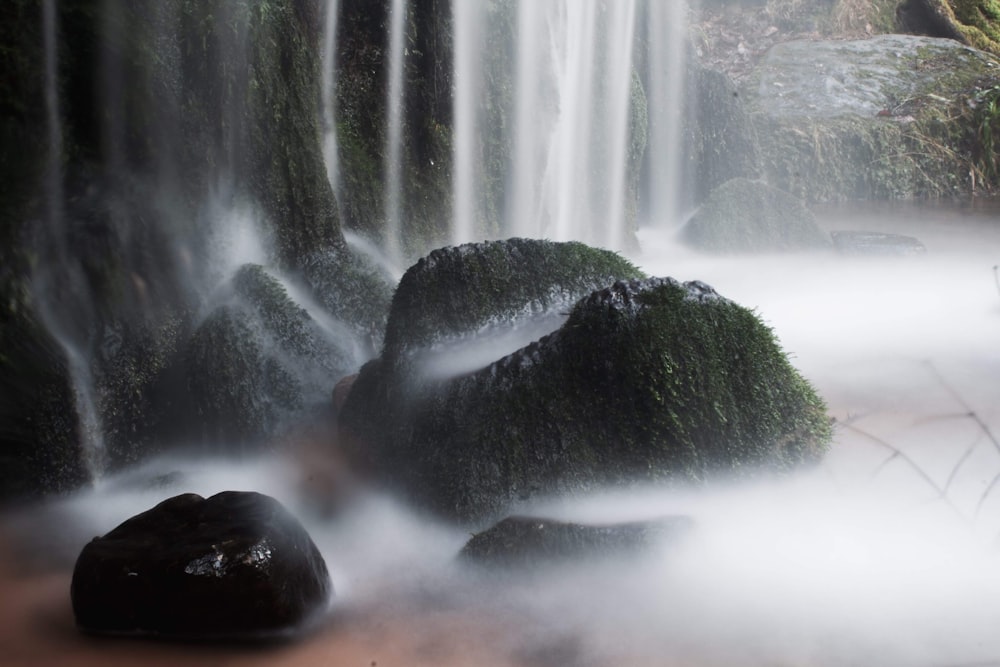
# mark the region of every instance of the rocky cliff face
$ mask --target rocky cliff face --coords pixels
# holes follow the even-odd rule
[[[155,391],[189,334],[202,298],[222,277],[240,234],[260,237],[260,260],[293,278],[302,276],[306,258],[347,256],[318,141],[320,3],[310,0],[180,1],[99,4],[69,0],[49,4],[17,1],[5,4],[2,17],[4,82],[0,94],[0,133],[5,145],[0,171],[0,296],[4,425],[0,451],[13,481],[3,489],[11,493],[69,488],[84,477],[78,446],[87,437],[74,422],[84,391],[94,405],[112,466],[141,457],[155,439],[160,411]],[[88,375],[83,388],[77,370]]]

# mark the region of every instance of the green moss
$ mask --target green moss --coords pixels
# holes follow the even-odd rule
[[[765,173],[770,182],[807,202],[826,202],[850,199],[899,199],[955,196],[996,186],[996,180],[982,177],[980,164],[975,159],[977,138],[968,132],[976,127],[971,107],[961,108],[968,97],[958,94],[953,105],[942,109],[935,99],[918,112],[912,121],[844,116],[836,119],[803,117],[781,121],[760,118],[762,134],[773,138],[762,152]]]
[[[617,279],[638,277],[642,273],[618,254],[574,242],[560,243],[523,239],[511,239],[445,248],[434,251],[411,267],[402,278],[393,298],[386,336],[386,354],[392,360],[407,351],[421,348],[449,338],[467,336],[495,320],[515,321],[526,312],[538,312],[572,302],[594,289]]]
[[[363,369],[342,412],[342,428],[358,455],[395,487],[443,515],[467,520],[495,516],[519,499],[606,486],[751,474],[759,469],[784,471],[820,459],[832,434],[822,399],[790,365],[771,332],[753,313],[719,296],[701,283],[680,284],[667,278],[617,283],[578,302],[562,329],[478,372],[448,381],[404,387],[389,365],[376,361]]]

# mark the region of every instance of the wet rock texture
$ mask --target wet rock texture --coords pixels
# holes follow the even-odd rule
[[[620,280],[577,301],[560,329],[478,370],[446,379],[419,378],[407,364],[391,363],[386,357],[364,366],[340,414],[341,439],[350,456],[382,482],[435,512],[454,519],[479,521],[499,517],[519,500],[622,484],[671,480],[699,481],[712,476],[742,475],[759,468],[786,470],[821,457],[831,433],[823,402],[790,364],[768,328],[753,314],[699,282],[682,283],[669,278]],[[495,290],[526,281],[507,275]]]
[[[554,564],[566,561],[617,555],[639,555],[659,544],[664,544],[679,539],[692,528],[692,521],[687,517],[667,517],[646,521],[601,525],[586,524],[523,516],[513,516],[503,520],[488,529],[473,536],[458,555],[463,561],[485,566],[517,569]]]
[[[227,491],[205,499],[193,493],[176,496],[129,520],[84,547],[74,569],[70,595],[77,624],[84,631],[103,634],[135,634],[187,639],[270,639],[298,629],[324,609],[333,590],[325,562],[303,527],[274,499],[258,493]]]
[[[996,57],[947,39],[901,35],[882,35],[865,40],[829,41],[803,40],[779,44],[770,49],[742,88],[742,96],[753,113],[760,143],[764,178],[771,184],[809,202],[855,199],[885,199],[963,194],[996,186],[992,134],[981,131],[995,121],[989,111],[998,64]]]

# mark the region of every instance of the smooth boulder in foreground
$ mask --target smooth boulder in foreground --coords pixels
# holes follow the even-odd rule
[[[270,639],[294,633],[325,608],[333,591],[325,561],[303,527],[276,499],[258,493],[226,491],[206,499],[193,493],[176,496],[130,519],[85,546],[76,562],[71,587],[72,605],[78,627],[85,632],[119,635],[149,635],[183,639]]]

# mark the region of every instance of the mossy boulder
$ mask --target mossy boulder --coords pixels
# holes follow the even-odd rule
[[[431,347],[482,334],[485,329],[509,327],[536,316],[568,308],[579,298],[617,279],[639,277],[641,272],[618,254],[576,242],[554,242],[518,238],[437,249],[417,262],[403,275],[393,298],[387,329],[383,359],[393,363]]]
[[[994,122],[988,111],[990,91],[995,90],[1000,64],[994,56],[947,39],[901,35],[882,35],[864,40],[820,41],[791,41],[773,46],[741,88],[760,140],[761,176],[769,183],[809,203],[853,199],[884,199],[959,195],[991,189],[997,185],[995,166],[996,150],[984,125]]]
[[[178,440],[183,436],[225,447],[255,446],[296,424],[309,412],[327,407],[330,393],[337,379],[353,371],[358,365],[353,338],[328,330],[290,298],[284,285],[260,265],[246,265],[238,271],[219,296],[221,302],[195,330],[182,356],[180,371],[183,375],[183,399],[179,406],[183,419],[176,420],[189,432],[173,434]]]
[[[494,518],[518,501],[546,495],[619,485],[683,480],[690,483],[716,476],[738,476],[758,469],[785,470],[820,459],[832,433],[822,400],[790,364],[771,332],[753,313],[724,298],[702,283],[679,283],[672,279],[621,280],[578,301],[561,329],[478,371],[449,379],[409,386],[385,359],[364,366],[341,413],[341,433],[350,455],[388,486],[441,515],[466,521]]]
[[[380,349],[384,336],[395,280],[364,257],[348,249],[340,250],[327,249],[313,253],[301,259],[301,279],[320,306],[352,336],[361,343],[363,360],[370,358]]]
[[[812,212],[797,198],[760,181],[738,178],[729,181],[715,189],[684,228],[683,237],[688,244],[700,250],[723,253],[762,252],[827,249],[831,246],[830,237],[818,225]]]

